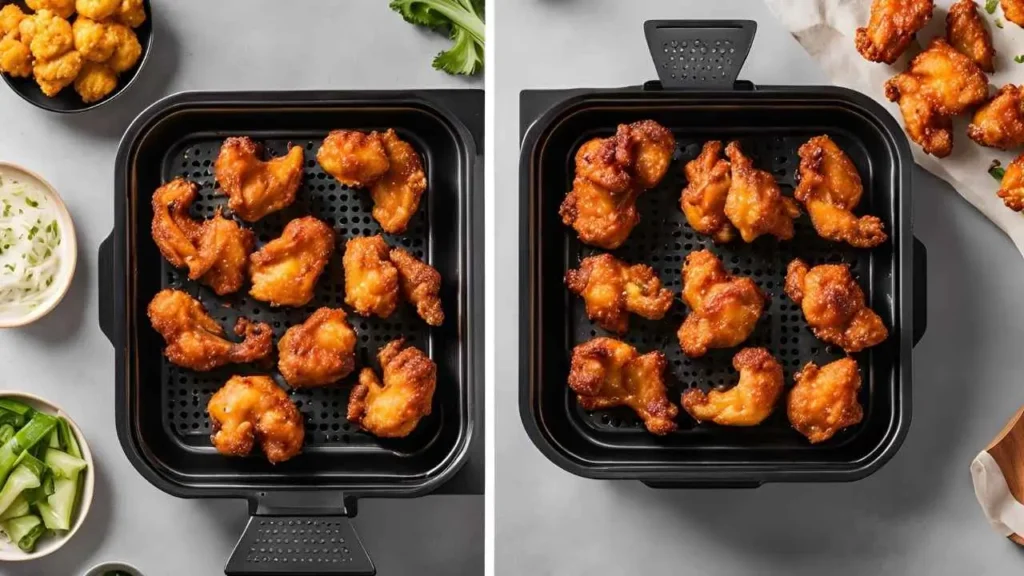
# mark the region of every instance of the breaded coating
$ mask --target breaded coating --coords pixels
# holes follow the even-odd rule
[[[397,270],[400,288],[405,299],[416,307],[418,315],[431,326],[439,326],[443,323],[444,315],[439,294],[441,286],[441,276],[435,268],[421,261],[408,252],[401,248],[392,248],[389,254],[390,259]]]
[[[933,0],[873,0],[870,12],[870,17],[867,27],[857,28],[855,36],[855,46],[859,53],[869,61],[891,64],[899,58],[914,38],[916,33],[924,27],[931,18],[934,5]]]
[[[52,60],[44,61],[37,61],[33,69],[33,74],[43,93],[49,97],[53,97],[73,82],[82,69],[83,60],[77,51],[73,50]]]
[[[1009,21],[1014,23],[1024,28],[1024,0],[1000,0],[1000,4],[1003,12],[1003,16]]]
[[[355,365],[355,350],[357,335],[347,321],[345,312],[341,309],[319,308],[303,324],[290,327],[278,343],[279,358],[278,368],[288,385],[294,388],[321,386],[336,382],[353,372]]]
[[[698,388],[691,388],[682,393],[681,402],[683,408],[698,422],[709,421],[726,426],[755,426],[764,421],[771,413],[783,389],[784,381],[783,369],[769,351],[763,348],[746,348],[739,351],[732,360],[733,367],[739,372],[739,379],[737,384],[725,391],[715,390],[706,393]]]
[[[75,0],[25,0],[26,6],[35,13],[46,10],[51,11],[61,18],[69,19],[75,11]]]
[[[312,300],[316,283],[334,251],[335,237],[333,229],[327,224],[311,216],[291,220],[283,230],[281,236],[269,242],[250,256],[250,274],[252,285],[249,294],[255,299],[269,303],[273,306],[304,306]]]
[[[390,342],[379,350],[378,359],[383,371],[383,386],[372,369],[366,367],[360,372],[359,383],[351,390],[347,411],[347,419],[368,432],[382,438],[396,438],[408,436],[416,427],[423,417],[430,415],[436,384],[436,364],[415,346],[406,346],[402,338]]]
[[[119,9],[121,4],[121,0],[75,0],[75,9],[79,15],[87,17],[94,20],[104,20],[116,14]]]
[[[799,148],[800,163],[799,168],[800,181],[794,193],[795,199],[804,203],[816,231],[823,238],[837,242],[844,242],[859,248],[872,248],[888,240],[881,219],[868,214],[859,218],[852,212],[859,204],[863,191],[861,179],[852,161],[826,134],[810,139]]]
[[[825,342],[839,346],[848,353],[854,353],[879,344],[888,337],[888,331],[879,315],[866,306],[864,293],[850,272],[847,264],[831,264],[819,265],[812,268],[798,258],[788,265],[784,292],[797,304],[801,305],[805,318],[816,337]]]
[[[35,36],[37,28],[37,19],[35,14],[29,15],[22,19],[18,26],[17,31],[21,41],[28,47]]]
[[[212,428],[211,442],[221,454],[228,456],[246,456],[251,452],[254,442],[258,442],[270,463],[275,464],[288,460],[301,452],[304,439],[304,422],[301,414],[285,392],[268,376],[239,376],[232,376],[211,398],[207,408]]]
[[[988,73],[994,72],[994,58],[995,52],[990,35],[983,22],[974,0],[958,0],[949,9],[946,20],[946,34],[948,42],[957,50],[968,57],[984,71]]]
[[[326,137],[317,152],[317,161],[324,170],[344,185],[355,188],[363,188],[381,178],[388,170],[390,166],[382,135],[377,132],[366,133],[355,130],[333,130]]]
[[[226,340],[221,326],[209,316],[202,304],[185,292],[174,289],[165,289],[158,293],[148,305],[148,316],[154,329],[163,336],[167,344],[163,353],[174,364],[197,371],[207,371],[231,363],[249,363],[266,357],[271,353],[272,331],[268,324],[251,322],[245,318],[239,317],[234,330],[236,335],[243,338],[243,342],[237,343]]]
[[[570,269],[564,277],[568,290],[585,300],[588,317],[606,330],[621,334],[627,331],[630,312],[645,318],[655,320],[663,318],[671,306],[674,297],[671,291],[662,287],[662,283],[651,267],[644,264],[631,265],[609,254],[602,254],[583,258],[578,269]]]
[[[795,375],[796,384],[788,395],[787,412],[792,426],[813,444],[825,441],[844,428],[857,424],[862,420],[863,410],[858,400],[858,392],[861,386],[861,379],[856,361],[848,357],[834,361],[820,368],[811,362]]]
[[[972,122],[968,127],[967,133],[970,138],[979,144],[1004,150],[1024,146],[1024,88],[1010,83],[1000,88],[992,98],[975,112]]]
[[[711,348],[726,348],[736,346],[746,340],[753,331],[765,304],[765,299],[760,289],[750,278],[734,276],[727,272],[720,259],[707,249],[688,254],[683,267],[683,298],[691,310],[677,333],[681,348],[688,357],[701,357]]]
[[[573,348],[568,385],[577,395],[580,406],[586,410],[595,410],[626,406],[634,410],[642,419],[648,431],[657,435],[664,435],[678,428],[673,420],[678,414],[678,407],[669,402],[663,376],[666,360],[662,352],[654,351],[641,355],[629,344],[608,337],[598,337]]]
[[[1006,167],[1005,172],[1001,180],[1000,188],[997,193],[1007,207],[1018,212],[1024,210],[1024,152],[1016,158]]]
[[[952,116],[962,113],[984,101],[988,94],[988,78],[971,59],[957,51],[942,38],[933,38],[927,50],[914,57],[906,71],[888,80],[884,86],[886,98],[899,104],[908,136],[928,153],[941,158],[949,155],[953,147]]]
[[[384,231],[393,234],[399,234],[405,232],[409,222],[418,209],[420,199],[427,186],[427,182],[418,153],[410,144],[400,139],[393,130],[389,129],[383,134],[382,138],[389,165],[387,171],[369,186],[374,205],[372,215]]]
[[[72,26],[74,41],[74,47],[82,56],[86,60],[98,63],[105,62],[111,58],[117,45],[117,38],[111,33],[108,24],[94,21],[80,16],[75,21]]]
[[[115,16],[118,22],[131,28],[136,28],[140,26],[145,22],[147,18],[144,5],[142,0],[121,0]]]
[[[112,56],[105,63],[118,74],[128,71],[136,65],[142,55],[142,47],[134,31],[130,27],[115,23],[109,23],[108,33],[114,38],[115,49]]]
[[[727,145],[725,152],[731,162],[731,182],[724,208],[725,214],[736,228],[745,242],[752,242],[761,235],[766,234],[772,235],[781,240],[790,240],[794,234],[793,220],[801,214],[797,204],[793,199],[782,196],[781,191],[774,177],[768,172],[755,168],[750,158],[744,155],[738,142],[734,141]]]
[[[735,237],[736,231],[727,218],[725,212],[726,201],[731,185],[731,166],[722,156],[723,145],[721,141],[710,141],[705,143],[699,156],[685,165],[685,174],[688,182],[681,195],[680,204],[690,226],[698,233],[711,236],[716,243],[728,243]]]
[[[19,77],[23,78],[31,75],[33,71],[32,62],[32,56],[29,48],[24,44],[14,38],[14,34],[10,34],[0,39],[0,72],[7,74],[13,77]]]
[[[397,305],[399,288],[399,275],[395,266],[391,261],[387,244],[380,235],[370,237],[359,237],[348,240],[343,258],[343,264],[345,280],[345,303],[354,308],[357,313],[363,316],[376,315],[384,319],[391,315]]]
[[[267,161],[261,160],[263,148],[248,137],[230,137],[224,141],[214,165],[214,175],[222,193],[229,196],[228,206],[241,218],[249,222],[255,222],[269,214],[280,210],[292,204],[302,181],[304,154],[300,146],[290,146],[287,154]]]
[[[41,10],[34,16],[35,26],[35,32],[29,44],[33,57],[41,61],[53,60],[67,53],[74,48],[73,28],[69,22],[48,10]]]
[[[232,220],[223,217],[219,210],[210,220],[198,221],[191,218],[188,210],[198,194],[198,185],[179,177],[155,190],[152,200],[153,220],[151,226],[152,237],[162,255],[175,267],[189,267],[189,278],[210,286],[218,295],[233,293],[240,289],[245,279],[245,273],[254,243],[254,237],[252,231],[242,227]]]
[[[21,21],[26,18],[26,14],[20,9],[18,5],[11,3],[3,6],[0,10],[0,38],[17,29]]]
[[[98,101],[110,94],[117,86],[117,76],[110,68],[105,65],[92,62],[86,62],[74,83],[74,88],[86,104]]]
[[[658,184],[668,170],[675,147],[675,138],[668,129],[650,119],[627,124],[619,125],[615,135],[607,138],[595,138],[583,144],[576,154],[576,175],[573,186],[561,205],[559,212],[564,224],[575,228],[582,242],[602,248],[613,249],[619,247],[640,220],[635,205],[636,198],[641,192]]]

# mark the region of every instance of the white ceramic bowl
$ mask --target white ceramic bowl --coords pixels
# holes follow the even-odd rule
[[[58,305],[68,291],[73,279],[77,261],[77,242],[73,221],[62,199],[48,182],[37,174],[17,165],[0,161],[0,177],[16,173],[20,178],[34,180],[55,207],[61,228],[61,252],[62,261],[60,269],[45,301],[35,308],[20,316],[14,317],[0,315],[0,328],[13,328],[27,325],[46,315]]]
[[[48,535],[40,538],[33,553],[25,553],[15,544],[0,536],[0,561],[21,561],[37,559],[48,555],[59,549],[75,535],[87,516],[92,502],[95,484],[95,465],[87,441],[77,425],[68,414],[55,405],[34,395],[23,392],[0,390],[0,398],[8,398],[22,402],[41,412],[64,417],[68,422],[78,442],[83,458],[88,464],[82,491],[77,508],[73,515],[74,520],[70,530],[62,536]]]

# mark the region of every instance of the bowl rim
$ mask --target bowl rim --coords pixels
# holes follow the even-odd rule
[[[141,74],[150,54],[156,27],[152,26],[153,18],[151,0],[142,0],[147,13],[147,18],[150,24],[150,33],[146,42],[142,47],[142,53],[139,61],[136,65],[136,71],[129,80],[123,84],[119,84],[115,89],[114,93],[96,102],[90,104],[82,103],[82,107],[71,109],[58,109],[32,100],[13,85],[10,77],[6,74],[0,74],[5,83],[10,89],[14,93],[26,102],[42,110],[59,114],[76,114],[93,110],[117,99],[133,85]]]
[[[139,568],[132,564],[124,561],[110,560],[112,561],[103,561],[88,568],[83,574],[83,576],[102,576],[102,572],[98,571],[102,569],[106,570],[115,569],[124,570],[126,569],[132,571],[133,573],[141,576],[142,572]]]
[[[72,539],[83,524],[90,510],[94,495],[95,479],[95,466],[93,456],[83,433],[71,416],[60,407],[50,401],[31,393],[14,390],[0,389],[0,398],[7,398],[14,397],[28,400],[33,403],[43,406],[66,419],[79,443],[83,458],[87,463],[86,476],[80,501],[77,519],[66,534],[53,540],[54,544],[48,549],[25,553],[15,546],[16,553],[10,555],[11,548],[0,548],[0,561],[11,562],[29,561],[47,556],[63,547],[68,541]]]
[[[59,215],[64,221],[64,235],[63,240],[70,252],[65,265],[70,267],[65,284],[59,288],[59,293],[44,304],[37,307],[21,317],[9,319],[0,319],[0,329],[21,327],[32,323],[49,314],[64,299],[72,284],[77,268],[77,259],[78,255],[77,236],[73,219],[62,198],[53,186],[44,178],[34,171],[14,163],[0,160],[0,172],[7,168],[22,172],[35,179],[43,187],[55,204]]]

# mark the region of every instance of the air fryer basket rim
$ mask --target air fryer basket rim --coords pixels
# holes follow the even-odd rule
[[[162,99],[143,111],[132,123],[121,139],[115,165],[115,230],[100,246],[100,282],[111,281],[111,297],[104,299],[101,285],[100,326],[116,347],[116,425],[119,441],[136,470],[155,486],[177,497],[245,497],[253,507],[271,493],[319,492],[324,507],[344,509],[359,496],[415,497],[430,492],[451,478],[466,462],[474,427],[474,381],[478,375],[476,355],[478,328],[472,318],[477,299],[472,280],[476,268],[471,250],[467,247],[461,259],[465,271],[466,325],[464,357],[466,383],[463,422],[456,443],[433,475],[415,483],[384,484],[332,483],[324,488],[312,485],[262,484],[242,481],[226,483],[197,483],[167,475],[155,455],[141,440],[136,424],[128,421],[133,410],[127,404],[131,400],[126,371],[129,365],[126,318],[114,321],[115,315],[124,313],[129,304],[126,293],[127,235],[127,175],[133,147],[150,128],[179,110],[200,107],[363,107],[390,108],[414,106],[437,116],[453,131],[466,172],[458,175],[466,189],[464,224],[466,237],[472,237],[474,225],[470,216],[475,200],[472,196],[477,155],[477,145],[463,122],[445,105],[447,90],[402,91],[181,92]]]
[[[759,86],[752,90],[662,90],[656,83],[645,86],[612,89],[523,90],[520,99],[521,150],[520,163],[520,351],[525,367],[520,375],[520,418],[530,439],[548,459],[568,472],[585,477],[603,479],[637,479],[653,484],[681,487],[754,486],[767,481],[853,481],[869,475],[881,467],[898,451],[909,429],[911,415],[912,347],[921,336],[914,318],[920,316],[920,330],[924,327],[923,291],[923,277],[914,282],[913,268],[923,266],[924,248],[912,235],[912,213],[909,199],[912,161],[909,145],[899,125],[884,108],[863,94],[842,87],[824,86]],[[894,260],[900,275],[899,292],[893,296],[899,299],[900,331],[897,405],[894,419],[882,441],[867,455],[845,469],[819,470],[775,464],[681,466],[662,461],[655,465],[603,465],[581,460],[540,422],[533,402],[540,370],[533,357],[533,325],[536,319],[532,304],[532,250],[540,250],[531,235],[532,160],[541,137],[556,122],[577,110],[598,106],[635,106],[681,103],[717,104],[727,100],[740,106],[744,102],[783,101],[834,102],[852,108],[878,126],[888,141],[899,172],[897,183],[899,214],[900,244],[895,248]]]

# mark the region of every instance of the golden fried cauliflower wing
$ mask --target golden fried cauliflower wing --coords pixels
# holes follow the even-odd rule
[[[116,23],[109,23],[107,33],[113,37],[114,46],[113,55],[104,63],[118,74],[128,71],[135,66],[142,54],[142,48],[134,31],[129,27]]]
[[[794,193],[796,200],[804,203],[816,231],[823,238],[837,242],[845,242],[857,248],[875,247],[888,240],[882,222],[877,216],[866,215],[858,218],[851,212],[860,202],[863,190],[861,179],[852,161],[826,134],[812,138],[799,148],[800,163],[799,167],[800,181]]]
[[[26,0],[25,3],[28,8],[37,13],[45,10],[52,12],[61,18],[69,19],[75,11],[75,0]]]
[[[98,63],[103,63],[110,59],[118,45],[116,35],[110,32],[110,28],[107,24],[99,22],[80,16],[75,21],[72,26],[74,42],[74,47],[82,56],[85,60]]]
[[[628,330],[628,314],[631,312],[645,318],[655,320],[663,318],[672,305],[673,293],[664,287],[651,267],[644,264],[630,265],[607,253],[583,258],[578,269],[569,270],[565,276],[566,287],[573,293],[582,297],[585,301],[588,317],[606,330],[621,334]]]
[[[157,294],[148,306],[148,315],[154,329],[163,336],[167,344],[163,352],[172,363],[197,371],[207,371],[231,363],[247,363],[264,358],[271,352],[272,334],[270,326],[264,323],[253,323],[244,318],[239,318],[235,327],[235,334],[245,339],[239,344],[224,339],[224,332],[220,325],[208,315],[202,304],[183,291],[172,289],[165,289]]]
[[[1024,88],[1010,83],[1000,88],[993,97],[976,111],[967,131],[969,137],[980,145],[997,148],[1004,150],[1024,146]]]
[[[267,161],[260,160],[263,148],[248,137],[230,137],[224,141],[214,165],[214,176],[222,192],[229,196],[228,207],[246,221],[254,222],[273,212],[278,211],[292,204],[302,180],[304,153],[300,146],[291,146],[287,154]]]
[[[681,207],[690,225],[695,231],[712,237],[716,243],[728,243],[735,237],[735,230],[727,218],[725,212],[725,204],[731,185],[731,169],[729,163],[722,156],[723,145],[721,141],[710,141],[705,143],[699,156],[685,165],[685,172],[688,184],[682,191],[680,201]]]
[[[369,186],[374,205],[372,212],[374,218],[387,233],[397,234],[405,232],[409,222],[418,209],[420,199],[427,186],[427,182],[418,153],[410,144],[400,139],[393,130],[389,129],[383,134],[382,138],[389,165],[387,171]]]
[[[399,276],[398,271],[390,259],[388,246],[380,235],[369,237],[359,237],[348,240],[343,258],[343,264],[345,280],[345,303],[354,308],[357,313],[363,316],[376,315],[384,319],[390,316],[397,304],[399,288]]]
[[[1021,154],[1008,165],[1002,178],[998,196],[1003,199],[1004,204],[1009,208],[1018,212],[1024,210],[1024,154]]]
[[[377,132],[366,133],[355,130],[335,130],[330,132],[317,152],[317,161],[325,171],[347,187],[363,188],[383,177],[388,171],[390,164],[382,135]]]
[[[839,346],[848,353],[854,353],[881,343],[888,337],[888,332],[879,315],[866,306],[864,293],[850,272],[847,264],[826,264],[810,268],[801,259],[795,259],[788,265],[784,291],[796,304],[801,305],[806,319],[816,337],[823,341]]]
[[[904,52],[917,33],[931,19],[934,6],[933,0],[873,0],[870,12],[870,17],[867,27],[857,28],[855,36],[855,45],[859,53],[869,61],[891,64]]]
[[[199,186],[180,177],[156,189],[152,199],[153,219],[150,229],[155,243],[163,256],[175,267],[188,267],[190,279],[197,280],[209,286],[219,295],[233,293],[241,288],[254,242],[252,231],[241,227],[234,221],[224,218],[219,211],[212,219],[200,222],[190,218],[189,209],[198,192]]]
[[[681,402],[684,409],[697,421],[711,421],[723,426],[754,426],[759,424],[770,415],[783,389],[784,380],[783,369],[769,351],[763,348],[746,348],[741,350],[734,356],[732,364],[739,373],[739,379],[736,385],[725,391],[713,390],[706,393],[698,388],[691,388],[682,393]]]
[[[619,125],[616,137],[627,140],[634,149],[635,158],[633,162],[634,185],[644,190],[656,187],[666,173],[670,165],[675,148],[675,139],[672,133],[665,127],[652,120],[643,120],[627,125]]]
[[[120,4],[116,12],[115,16],[118,22],[131,28],[136,28],[140,26],[145,22],[147,18],[144,5],[142,0],[120,0]]]
[[[311,216],[291,220],[283,230],[281,236],[269,242],[250,256],[250,273],[252,284],[249,294],[255,299],[269,303],[273,306],[303,306],[312,300],[316,283],[334,251],[335,236],[332,228],[327,224]]]
[[[669,402],[666,387],[662,376],[666,363],[664,355],[656,350],[639,356],[635,348],[621,341],[605,337],[598,337],[573,348],[568,385],[577,395],[580,406],[586,410],[595,410],[626,406],[634,410],[643,420],[648,431],[657,435],[664,435],[676,429],[677,425],[673,420],[678,414],[678,407]]]
[[[626,192],[635,187],[633,174],[634,154],[628,138],[619,138],[617,132],[616,136],[605,138],[594,138],[584,143],[577,152],[575,157],[576,167],[576,176],[584,178],[606,190],[610,193],[619,194]]]
[[[988,78],[971,59],[957,51],[942,38],[937,37],[932,40],[928,48],[913,59],[906,71],[891,78],[884,86],[886,98],[899,104],[908,136],[928,153],[941,158],[949,155],[953,147],[952,116],[962,113],[984,101],[988,94]]]
[[[787,411],[790,422],[795,429],[809,439],[812,444],[826,441],[841,429],[857,424],[862,420],[863,410],[858,400],[858,392],[861,386],[861,379],[856,361],[848,357],[834,361],[820,368],[811,362],[795,375],[795,385],[788,395]]]
[[[11,3],[0,8],[0,39],[9,33],[17,30],[21,21],[26,18],[26,14],[20,9],[18,5]]]
[[[443,322],[444,316],[439,295],[441,284],[441,276],[435,268],[421,261],[408,252],[401,248],[393,248],[388,254],[398,273],[399,283],[403,297],[416,307],[418,315],[431,326],[440,326]]]
[[[117,76],[110,68],[105,65],[92,62],[86,62],[74,83],[74,89],[81,97],[84,103],[89,103],[99,101],[111,93],[117,86]]]
[[[1000,2],[1004,17],[1009,21],[1018,25],[1024,27],[1024,0],[1001,0]]]
[[[321,386],[333,383],[347,376],[354,370],[357,335],[347,321],[345,312],[341,309],[319,308],[303,324],[290,327],[278,343],[279,358],[278,367],[289,386],[295,388]]]
[[[688,254],[683,267],[683,298],[691,310],[678,331],[678,337],[682,351],[689,357],[701,357],[711,348],[726,348],[736,346],[746,340],[753,331],[764,307],[765,299],[757,285],[749,277],[739,277],[729,274],[720,260],[707,249]]]
[[[979,14],[974,0],[959,0],[950,7],[946,20],[946,34],[948,42],[957,50],[971,59],[985,72],[990,73],[994,72],[994,65],[993,61],[995,52],[990,35]]]
[[[794,234],[793,220],[801,214],[795,201],[790,198],[782,196],[780,188],[772,175],[768,172],[755,168],[750,158],[743,154],[738,142],[733,141],[725,148],[731,164],[731,182],[724,208],[724,213],[739,232],[742,239],[749,243],[764,234],[772,235],[781,240],[791,239]]]
[[[35,16],[35,32],[29,44],[33,57],[41,61],[53,60],[69,52],[74,46],[73,30],[71,24],[66,20],[58,16],[49,10],[41,10]]]
[[[351,390],[347,412],[347,419],[375,436],[387,438],[407,437],[416,427],[423,417],[430,415],[433,395],[436,387],[436,364],[415,346],[406,346],[402,338],[387,343],[377,354],[383,373],[383,386],[372,369],[366,367],[360,372],[359,383]]]
[[[121,4],[121,0],[75,0],[75,10],[81,15],[94,20],[103,20],[115,15]]]
[[[301,452],[304,436],[304,425],[302,415],[285,392],[269,376],[236,376],[230,378],[210,399],[207,409],[213,430],[211,441],[218,452],[226,456],[245,456],[250,453],[255,442],[259,443],[269,462],[275,464],[288,460]]]
[[[9,34],[0,39],[0,72],[7,74],[13,77],[27,77],[31,75],[33,71],[31,51],[25,44],[15,39],[14,34]]]
[[[78,51],[73,50],[51,60],[43,61],[37,61],[33,69],[33,74],[42,92],[49,97],[53,97],[73,82],[82,69],[83,61]]]
[[[615,249],[623,244],[634,227],[639,223],[640,217],[635,205],[636,193],[633,189],[620,194],[612,192],[587,178],[576,176],[573,187],[561,204],[559,213],[565,225],[573,227],[581,241],[592,246],[608,249]]]

